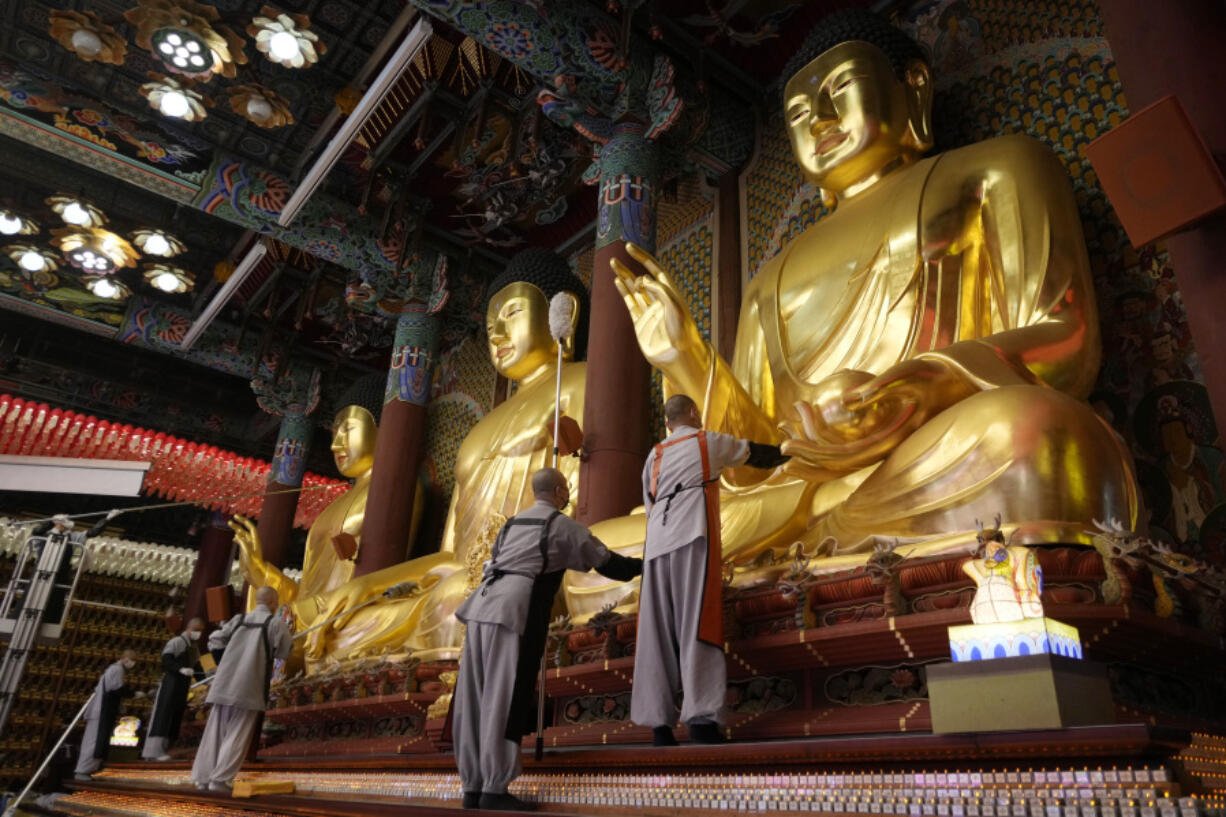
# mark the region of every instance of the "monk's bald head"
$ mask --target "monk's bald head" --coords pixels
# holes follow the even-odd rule
[[[566,485],[566,478],[559,470],[552,468],[541,468],[532,475],[532,486],[534,494],[538,499],[549,499],[558,488]]]
[[[685,394],[677,394],[670,397],[665,403],[664,409],[666,424],[671,429],[679,425],[687,425],[695,427],[699,427],[701,423],[701,416],[694,400]]]
[[[185,630],[190,632],[194,631],[198,632],[203,631],[205,627],[205,623],[203,619],[199,617],[192,617],[187,623]]]
[[[256,591],[256,600],[257,604],[265,606],[272,610],[276,608],[278,604],[279,598],[277,591],[270,586],[263,586]]]
[[[532,486],[535,499],[541,501],[549,503],[560,509],[569,502],[569,486],[565,476],[559,470],[552,468],[542,468],[534,473],[532,477]]]

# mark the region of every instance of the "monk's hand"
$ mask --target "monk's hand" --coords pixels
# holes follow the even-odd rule
[[[704,380],[705,345],[698,327],[675,286],[671,282],[669,274],[651,254],[633,243],[626,243],[626,252],[647,271],[642,275],[636,275],[619,258],[610,259],[610,265],[615,275],[614,284],[623,298],[633,322],[640,347],[646,359],[684,389],[689,390]]]

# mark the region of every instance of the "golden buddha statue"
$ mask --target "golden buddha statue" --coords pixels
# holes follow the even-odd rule
[[[304,655],[309,672],[331,663],[365,657],[410,652],[424,660],[457,658],[463,629],[453,613],[469,592],[470,573],[479,571],[488,553],[490,521],[508,518],[532,504],[530,474],[551,462],[557,343],[551,338],[548,318],[550,297],[564,291],[574,299],[573,332],[563,343],[562,409],[569,417],[582,417],[586,365],[571,361],[586,348],[587,293],[562,258],[549,251],[527,250],[517,255],[491,285],[487,316],[489,352],[496,371],[520,385],[513,395],[479,421],[462,443],[455,467],[455,483],[441,551],[353,579],[353,560],[340,558],[332,540],[347,534],[359,543],[377,435],[376,416],[382,405],[382,382],[357,390],[371,393],[337,412],[332,449],[341,474],[355,480],[354,487],[327,507],[309,531],[300,586],[262,559],[256,526],[239,516],[233,523],[245,578],[251,585],[271,584],[291,606],[300,629],[352,609],[353,613],[309,636]],[[361,606],[391,587],[407,580],[419,585],[411,596]],[[558,464],[573,486],[577,483],[578,460],[567,457]]]
[[[560,256],[548,250],[534,248],[521,251],[510,261],[506,270],[491,283],[485,321],[491,359],[499,375],[518,383],[517,391],[478,422],[461,444],[455,467],[455,483],[441,549],[462,558],[492,513],[508,518],[534,503],[529,478],[539,468],[551,466],[557,346],[549,331],[549,302],[556,293],[565,292],[573,299],[572,320],[575,332],[563,342],[561,412],[571,418],[583,418],[586,363],[574,361],[586,352],[587,291]],[[571,484],[572,502],[577,498],[578,458],[563,457],[557,466]],[[573,514],[573,503],[566,511]]]
[[[641,276],[612,261],[643,354],[665,376],[667,393],[684,392],[699,401],[706,428],[762,442],[780,443],[793,460],[771,475],[749,469],[728,470],[722,480],[723,547],[742,584],[771,577],[765,566],[798,541],[809,555],[825,557],[820,569],[844,568],[863,561],[877,542],[898,539],[906,556],[973,547],[976,520],[1003,514],[1002,528],[1019,544],[1088,543],[1094,519],[1119,518],[1136,527],[1138,502],[1130,455],[1085,402],[1101,359],[1096,307],[1078,213],[1065,172],[1049,149],[1029,137],[1004,135],[930,158],[932,79],[921,50],[906,35],[869,11],[853,10],[833,14],[817,27],[789,66],[783,97],[786,127],[799,165],[833,211],[787,245],[755,276],[744,293],[733,360],[727,363],[702,337],[665,269],[638,246],[627,247],[647,271]],[[572,573],[566,588],[572,616],[580,620],[616,598],[614,589]],[[644,516],[631,514],[592,527],[606,544],[629,546],[643,541]]]
[[[359,547],[378,434],[378,416],[382,409],[384,378],[373,374],[356,382],[341,399],[334,421],[331,448],[339,473],[355,482],[351,488],[324,508],[308,533],[301,582],[296,582],[264,559],[256,524],[240,515],[229,522],[240,548],[240,569],[251,587],[274,586],[282,602],[290,605],[299,631],[348,607],[351,593],[359,591],[359,583],[353,579],[356,551],[351,545]],[[340,659],[361,655],[372,631],[386,632],[390,609],[403,619],[398,627],[414,627],[423,610],[421,592],[380,609],[375,606],[356,613],[355,617],[318,630],[309,637],[303,651],[308,670],[315,670],[330,657]],[[414,581],[423,592],[454,571],[453,559],[435,554],[400,565],[377,590],[371,589],[377,582],[361,582],[362,601],[401,581]],[[389,646],[391,642],[381,641],[379,646]]]

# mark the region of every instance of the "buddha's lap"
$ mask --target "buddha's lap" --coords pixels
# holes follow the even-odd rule
[[[1071,483],[1117,486],[1133,480],[1128,456],[1109,429],[1087,404],[1061,392],[1042,386],[1018,385],[980,391],[930,419],[879,465],[818,486],[801,480],[775,478],[749,488],[721,491],[721,533],[724,558],[744,567],[769,550],[780,556],[794,540],[819,545],[824,517],[846,511],[878,520],[898,516],[898,502],[910,495],[917,504],[943,502],[942,514],[923,518],[932,530],[907,530],[907,534],[942,535],[975,530],[972,515],[956,513],[960,504],[972,507],[969,486],[1002,493],[996,512],[1005,511],[1004,524],[1043,520],[1070,523],[1074,528],[1127,508],[1121,498],[1078,497],[1063,489]],[[621,595],[615,582],[593,573],[570,573],[564,582],[572,616],[589,615]],[[647,518],[637,513],[596,523],[591,530],[603,543],[627,555],[641,555]],[[915,480],[916,473],[949,479]],[[902,473],[910,475],[911,482],[899,485]],[[1051,484],[1034,484],[1036,474]],[[1047,526],[1053,530],[1068,531],[1068,526]],[[973,496],[982,505],[983,490]],[[957,524],[940,524],[953,517]]]

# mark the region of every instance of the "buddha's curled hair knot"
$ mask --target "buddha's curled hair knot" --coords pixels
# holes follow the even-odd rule
[[[574,295],[578,301],[578,320],[574,335],[575,360],[584,360],[588,335],[589,297],[586,287],[571,270],[566,260],[552,250],[541,248],[528,248],[515,255],[508,263],[504,271],[493,280],[486,291],[486,310],[488,311],[489,300],[502,289],[513,283],[522,282],[531,283],[543,292],[547,303],[559,292],[565,291]]]
[[[333,415],[350,406],[358,406],[367,410],[375,420],[376,425],[380,424],[387,379],[385,375],[371,373],[364,376],[353,382],[350,386],[337,400],[334,408]]]
[[[928,61],[925,52],[910,36],[881,16],[866,9],[853,8],[834,12],[819,21],[784,68],[781,78],[785,83],[801,69],[826,51],[842,43],[850,41],[866,41],[876,46],[886,54],[896,74],[900,79],[904,77],[907,64],[912,60]]]

